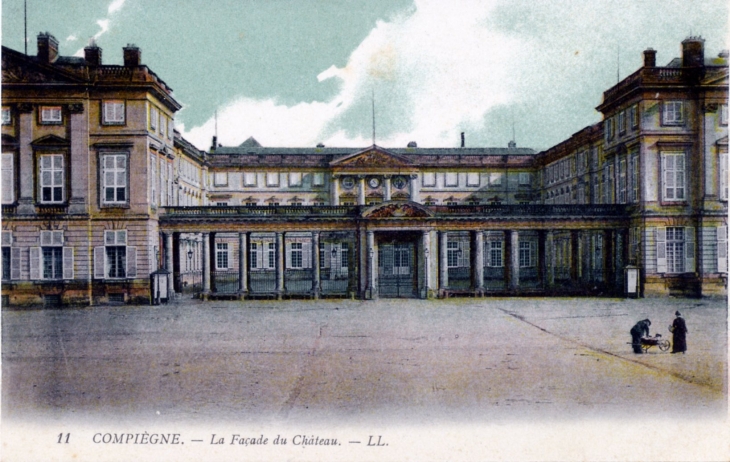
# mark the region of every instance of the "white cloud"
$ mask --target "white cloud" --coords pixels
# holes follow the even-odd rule
[[[122,8],[126,0],[113,0],[110,4],[107,9],[107,17],[102,19],[97,20],[96,23],[100,29],[90,40],[96,41],[110,29],[111,23],[111,16]],[[81,57],[84,56],[84,51],[82,47],[73,55]],[[75,35],[71,35],[68,40],[72,37],[76,39]]]
[[[120,10],[123,6],[126,0],[113,0],[111,4],[109,5],[108,10],[108,14],[110,15]]]
[[[71,42],[79,40],[78,39],[78,37],[76,35],[72,34],[73,35],[69,35],[66,39],[67,42]]]
[[[491,31],[486,21],[498,0],[460,2],[458,8],[437,0],[415,0],[415,9],[388,21],[379,21],[371,32],[351,54],[346,65],[341,68],[331,66],[316,77],[321,82],[331,79],[340,80],[339,93],[327,102],[302,103],[292,106],[277,105],[273,100],[259,101],[245,97],[230,104],[218,114],[219,141],[226,145],[236,145],[252,135],[265,146],[311,146],[320,141],[328,145],[364,146],[371,143],[371,90],[375,93],[377,142],[387,146],[402,146],[414,139],[421,145],[436,146],[457,146],[459,131],[481,127],[482,118],[487,111],[510,100],[513,93],[512,64],[520,59],[516,40]],[[209,146],[214,124],[212,119],[184,134],[192,142],[202,149]]]

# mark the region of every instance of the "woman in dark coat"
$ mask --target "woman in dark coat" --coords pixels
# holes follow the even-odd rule
[[[687,329],[685,321],[681,316],[680,311],[675,312],[676,317],[671,326],[671,330],[673,334],[673,344],[672,353],[677,353],[681,352],[683,353],[687,350],[686,339]]]

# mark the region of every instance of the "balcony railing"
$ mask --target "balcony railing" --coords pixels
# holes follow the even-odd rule
[[[193,207],[163,207],[161,217],[232,217],[243,216],[251,218],[257,217],[354,217],[359,215],[361,207],[357,206],[274,206],[270,207],[264,206],[197,206]]]
[[[437,216],[451,216],[455,215],[507,217],[511,216],[530,217],[545,217],[554,216],[569,217],[573,216],[578,217],[606,217],[621,216],[626,213],[626,206],[618,204],[561,205],[527,204],[529,205],[465,205],[443,206],[430,206],[429,209],[435,212]]]

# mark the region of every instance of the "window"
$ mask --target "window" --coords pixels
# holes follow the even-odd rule
[[[2,153],[2,170],[1,174],[2,186],[2,204],[8,204],[15,202],[14,165],[14,153]]]
[[[521,268],[532,267],[534,266],[533,251],[533,242],[525,241],[519,241],[519,264]]]
[[[214,175],[214,186],[227,186],[228,184],[228,173],[226,172],[215,172]]]
[[[680,273],[684,272],[684,228],[667,228],[666,231],[667,272],[672,273]]]
[[[229,248],[228,243],[216,243],[216,270],[225,270],[229,268]]]
[[[425,187],[431,187],[436,186],[436,177],[435,172],[424,172],[423,174],[422,181],[422,185]]]
[[[480,182],[479,173],[475,172],[468,172],[467,175],[467,186],[479,186]]]
[[[303,268],[303,244],[300,242],[291,242],[290,245],[290,263],[289,267],[295,269],[299,269]]]
[[[632,129],[633,128],[637,128],[639,125],[639,112],[638,105],[634,104],[629,110],[629,117]]]
[[[487,242],[488,246],[488,267],[503,267],[503,245],[502,241],[492,240]]]
[[[447,241],[447,264],[448,268],[458,267],[459,257],[461,252],[459,248],[459,241]]]
[[[256,186],[257,181],[256,180],[256,173],[254,172],[244,172],[243,176],[244,180],[244,186]]]
[[[489,174],[489,181],[490,185],[497,186],[502,184],[502,180],[503,174],[500,172],[493,172]]]
[[[683,101],[665,101],[663,108],[663,123],[667,125],[680,125],[684,123],[683,108]]]
[[[6,243],[6,240],[10,241],[12,238],[10,232],[2,232],[3,237],[2,248],[2,280],[7,281],[11,279],[11,266],[12,262],[11,253],[11,242]],[[8,236],[6,239],[6,235]]]
[[[454,172],[446,172],[445,177],[445,186],[450,187],[458,186],[458,173]]]
[[[216,201],[215,206],[219,206],[223,207],[224,206],[228,206],[228,203],[226,202],[217,202]]]
[[[149,180],[150,186],[151,204],[156,207],[157,204],[157,181],[158,183],[157,169],[158,159],[156,155],[152,154],[150,156],[150,176]]]
[[[173,119],[169,119],[168,122],[168,126],[167,133],[168,139],[172,140],[173,138],[174,127],[174,123]]]
[[[622,134],[626,132],[626,115],[625,111],[620,111],[618,117],[618,119],[619,133]]]
[[[106,125],[117,125],[125,123],[125,101],[105,101],[103,104],[103,123]]]
[[[12,120],[11,109],[8,107],[2,107],[2,125],[7,125],[11,124]]]
[[[719,185],[720,189],[719,193],[721,200],[728,200],[728,153],[721,153],[719,157],[719,162],[720,166],[719,171],[720,178]]]
[[[619,163],[619,204],[626,204],[627,194],[627,164],[626,159],[621,159]]]
[[[101,156],[102,170],[102,203],[106,205],[113,205],[126,204],[128,199],[127,188],[127,153],[117,153],[115,154],[105,154]]]
[[[519,185],[525,186],[529,186],[531,183],[531,177],[530,173],[524,172],[520,172],[519,175]]]
[[[349,258],[349,248],[347,243],[342,241],[341,245],[340,260],[340,265],[342,269],[346,270],[349,266],[348,262]]]
[[[682,273],[695,271],[695,249],[694,228],[690,227],[670,227],[666,228],[656,228],[656,233],[655,238],[656,242],[657,270],[658,273]]]
[[[721,104],[720,107],[720,124],[723,125],[728,125],[728,104]],[[5,123],[5,109],[3,109],[3,123]],[[10,118],[9,114],[8,116],[8,120]]]
[[[257,203],[255,202],[246,202],[245,205],[249,207],[253,207],[257,206]]]
[[[154,132],[158,131],[157,130],[158,125],[159,121],[159,113],[157,109],[158,108],[152,107],[150,109],[150,114],[149,123],[150,129]]]
[[[312,176],[312,184],[315,186],[320,186],[324,185],[324,176],[323,172],[314,172]]]
[[[274,187],[279,186],[279,173],[277,172],[267,172],[266,175],[266,186],[270,187]]]
[[[42,106],[40,109],[40,119],[42,124],[58,124],[62,123],[62,106]]]
[[[40,203],[60,203],[64,201],[65,178],[64,177],[64,156],[61,154],[40,155],[40,179],[39,183],[40,191]]]
[[[663,197],[664,201],[680,201],[685,200],[685,158],[684,153],[663,153],[662,156]]]
[[[302,173],[300,172],[290,172],[289,175],[289,186],[292,187],[297,187],[302,185]]]
[[[164,116],[162,115],[160,115],[160,122],[159,129],[161,137],[165,137],[166,126],[167,126],[166,120]]]
[[[605,119],[604,124],[605,138],[607,141],[613,139],[614,135],[614,123],[613,118],[609,118]]]
[[[259,257],[258,259],[259,244],[255,242],[251,242],[249,246],[249,264],[251,269],[258,269]]]
[[[110,278],[116,279],[121,278],[133,278],[137,276],[136,247],[131,246],[127,246],[128,239],[126,230],[108,230],[104,232],[104,246],[94,248],[94,277],[99,279]]]
[[[63,276],[63,259],[62,255],[63,235],[63,231],[41,231],[42,275],[42,279],[61,279]]]
[[[276,247],[274,242],[270,242],[267,244],[267,248],[266,250],[267,256],[266,260],[268,263],[268,268],[275,268],[276,266]]]
[[[716,228],[717,238],[717,271],[723,273],[727,273],[728,263],[728,226],[720,226]]]

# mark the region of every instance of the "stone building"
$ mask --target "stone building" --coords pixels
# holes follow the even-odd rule
[[[640,267],[640,295],[725,295],[727,282],[727,52],[706,60],[703,39],[691,37],[682,43],[682,56],[663,67],[656,66],[654,50],[645,51],[643,67],[605,92],[598,108],[605,118],[542,153],[511,144],[505,148],[469,148],[441,148],[371,146],[359,149],[318,146],[307,148],[263,147],[253,137],[236,147],[219,146],[215,139],[207,153],[196,148],[174,131],[174,114],[180,108],[169,87],[141,62],[139,48],[124,48],[124,65],[104,65],[99,47],[86,47],[84,59],[59,56],[55,38],[41,33],[33,58],[3,47],[3,224],[3,298],[9,304],[134,302],[150,299],[149,275],[160,267],[172,271],[175,291],[209,297],[442,297],[454,295],[536,294],[623,294],[625,266]]]

